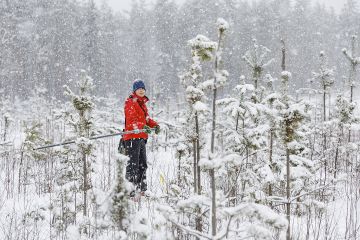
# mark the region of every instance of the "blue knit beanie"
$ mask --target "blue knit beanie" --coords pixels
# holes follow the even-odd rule
[[[139,89],[142,88],[145,90],[146,90],[145,87],[145,85],[143,81],[141,80],[135,80],[133,84],[133,92],[134,92]]]

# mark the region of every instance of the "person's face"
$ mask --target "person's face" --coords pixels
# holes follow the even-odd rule
[[[145,89],[141,88],[140,88],[136,90],[135,93],[137,96],[144,97],[145,95]]]

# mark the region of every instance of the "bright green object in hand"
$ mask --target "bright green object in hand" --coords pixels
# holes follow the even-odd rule
[[[151,132],[151,128],[149,126],[145,125],[143,129],[144,129],[145,133],[150,134]]]
[[[159,134],[160,132],[160,127],[158,124],[155,128],[155,134]]]

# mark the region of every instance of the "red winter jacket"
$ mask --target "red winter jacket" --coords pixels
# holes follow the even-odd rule
[[[145,125],[148,125],[151,129],[159,124],[149,117],[147,108],[145,103],[149,100],[146,96],[140,97],[134,93],[128,97],[125,103],[124,111],[125,113],[125,131],[129,131],[137,129],[143,129]],[[123,135],[123,139],[126,140],[137,138],[141,138],[146,139],[148,138],[148,133],[142,132],[135,134],[135,133]]]

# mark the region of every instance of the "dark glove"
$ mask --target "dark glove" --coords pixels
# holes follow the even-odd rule
[[[151,132],[151,128],[149,126],[145,125],[143,128],[145,133],[150,134]]]
[[[161,129],[160,130],[160,126],[158,125],[156,125],[155,128],[155,134],[159,134]]]

